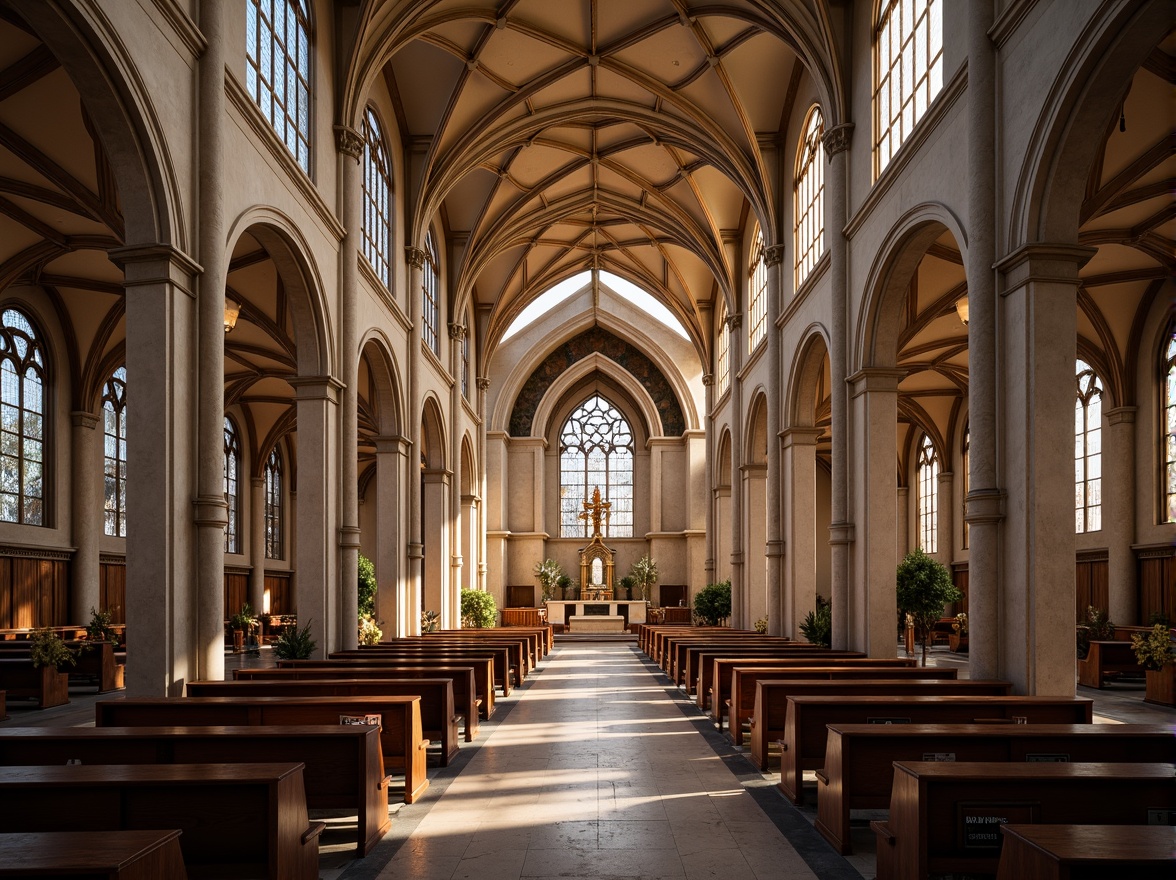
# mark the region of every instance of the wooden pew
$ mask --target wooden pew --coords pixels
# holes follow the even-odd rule
[[[270,680],[193,681],[186,684],[188,697],[247,697],[260,696],[283,697],[316,696],[419,696],[423,738],[439,741],[441,766],[447,766],[459,750],[458,717],[455,712],[452,680],[447,678],[413,679],[345,679],[286,681]]]
[[[1092,640],[1089,644],[1089,650],[1086,658],[1078,661],[1078,683],[1084,686],[1102,689],[1107,676],[1127,673],[1142,676],[1144,671],[1138,663],[1130,641],[1110,641]]]
[[[972,762],[1060,761],[1065,762],[1149,762],[1171,764],[1176,761],[1176,725],[1085,724],[981,725],[965,724],[887,725],[849,724],[829,725],[823,769],[817,772],[818,810],[816,829],[843,855],[850,852],[850,811],[856,809],[886,809],[890,802],[894,761],[938,760]]]
[[[0,721],[7,720],[8,717],[6,709],[6,691],[0,689]]]
[[[425,634],[426,638],[434,638],[438,636],[454,636],[471,640],[511,638],[521,637],[528,640],[534,662],[532,666],[547,655],[553,647],[551,626],[515,626],[508,628],[500,628],[444,629]]]
[[[820,668],[808,675],[804,666],[786,667],[745,667],[741,666],[732,667],[729,686],[731,697],[728,703],[728,734],[736,745],[742,746],[744,741],[744,725],[753,717],[758,681],[814,680],[849,681],[956,681],[958,669],[952,668],[926,668],[899,666],[887,667],[857,666],[831,666]]]
[[[786,639],[770,639],[765,637],[741,635],[737,636],[701,636],[688,635],[670,636],[664,639],[662,668],[675,684],[681,686],[685,684],[685,652],[688,647],[722,649],[761,647],[780,648],[803,645]],[[811,651],[814,646],[804,646]]]
[[[453,670],[469,668],[473,671],[475,692],[475,699],[479,705],[482,718],[487,719],[494,714],[494,665],[492,657],[440,658],[426,655],[404,658],[371,656],[366,658],[325,660],[277,660],[277,669],[295,669],[299,670],[318,669],[330,670],[334,673],[330,677],[351,677],[351,671],[372,669],[405,671],[419,669],[435,670],[437,674],[429,677],[444,677]],[[367,672],[356,677],[367,677]]]
[[[532,638],[525,635],[495,635],[480,637],[441,632],[436,632],[419,637],[419,643],[429,645],[439,644],[462,647],[478,647],[485,646],[506,647],[510,653],[510,665],[515,673],[514,685],[520,684],[534,668],[536,660],[532,653]],[[384,642],[372,647],[379,648],[389,645],[397,645],[418,640],[415,636],[407,639],[399,639],[392,642]]]
[[[163,878],[186,880],[187,875],[179,841],[180,829],[166,830],[125,830],[0,833],[0,878],[54,877],[81,880],[155,880]]]
[[[13,831],[87,830],[92,831],[175,828],[181,829],[180,845],[190,877],[263,876],[277,880],[318,877],[318,839],[325,825],[308,821],[301,763],[227,764],[31,766],[0,768],[0,827]]]
[[[365,661],[363,665],[375,665],[367,661],[375,660],[382,662],[393,660],[404,663],[425,658],[448,661],[448,665],[465,665],[465,660],[491,659],[493,664],[493,675],[490,680],[501,690],[502,696],[509,696],[511,684],[511,666],[510,653],[507,648],[484,644],[463,646],[440,643],[429,645],[418,643],[408,643],[401,645],[384,644],[354,650],[333,652],[328,656],[329,660],[358,660]]]
[[[357,853],[365,856],[391,827],[388,815],[388,779],[385,775],[378,729],[372,725],[330,725],[312,726],[132,727],[0,728],[0,766],[65,764],[72,759],[88,764],[211,764],[287,762],[304,762],[303,780],[308,808],[318,810],[353,809],[357,811]]]
[[[349,665],[344,668],[277,668],[233,669],[234,680],[296,681],[300,680],[379,679],[411,680],[420,679],[445,679],[451,681],[454,698],[454,712],[464,719],[465,741],[471,742],[479,731],[480,702],[477,697],[474,671],[472,667],[413,666],[366,667]]]
[[[52,666],[34,667],[31,656],[9,656],[0,656],[0,688],[6,692],[8,698],[27,698],[36,700],[40,708],[48,708],[68,703],[68,672],[60,672]]]
[[[113,643],[104,641],[72,640],[66,642],[67,647],[75,654],[75,665],[65,667],[62,671],[66,672],[71,682],[78,684],[81,678],[83,684],[96,683],[98,694],[125,688],[125,666],[117,663]],[[21,640],[17,641],[0,642],[0,658],[16,656],[29,656],[32,645],[31,641]]]
[[[713,668],[713,661],[716,656],[779,657],[787,658],[806,657],[816,660],[827,658],[865,658],[862,652],[836,651],[803,643],[789,642],[782,645],[723,645],[717,648],[706,646],[684,646],[682,670],[683,682],[688,694],[697,697],[700,683],[704,677],[702,672],[703,668]]]
[[[1168,826],[1078,825],[1037,825],[1014,824],[1000,826],[1003,841],[996,880],[1094,880],[1098,878],[1119,877],[1134,880],[1171,880],[1176,868],[1172,828]]]
[[[827,649],[783,639],[773,640],[749,639],[714,639],[684,640],[673,643],[669,674],[678,686],[686,688],[691,695],[697,684],[699,656],[701,652],[750,652],[759,651],[809,655],[832,653]],[[853,656],[865,656],[854,652]]]
[[[781,791],[796,804],[803,800],[802,771],[822,769],[827,743],[827,725],[856,724],[1013,723],[1013,717],[1024,718],[1027,724],[1090,724],[1092,719],[1092,702],[1089,698],[1034,696],[989,696],[923,695],[904,696],[886,695],[788,696],[783,734],[780,738],[781,754]],[[761,741],[764,756],[767,751],[767,741]],[[753,731],[753,747],[757,741]]]
[[[669,640],[694,636],[749,636],[754,637],[760,635],[753,631],[745,630],[736,630],[726,627],[689,627],[657,625],[651,628],[650,650],[646,652],[654,661],[665,670],[663,663],[665,651]]]
[[[428,786],[426,771],[426,750],[428,743],[422,735],[419,697],[264,697],[139,698],[96,702],[96,723],[98,727],[141,726],[165,726],[318,725],[339,723],[340,716],[363,716],[378,713],[382,718],[380,737],[385,769],[403,771],[405,778],[404,802],[414,803]]]
[[[999,826],[1006,823],[1147,825],[1149,809],[1176,809],[1176,790],[1170,765],[1135,763],[995,763],[895,762],[889,819],[870,822],[877,838],[877,880],[914,880],[938,873],[996,874],[1002,841]]]

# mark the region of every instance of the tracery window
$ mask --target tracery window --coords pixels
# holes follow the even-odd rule
[[[608,520],[601,527],[605,537],[633,537],[633,476],[634,440],[630,425],[618,409],[599,394],[595,394],[572,412],[560,432],[560,537],[591,537],[589,520],[581,519],[584,501],[590,498],[595,488],[599,488],[603,499],[611,504]]]
[[[727,318],[726,307],[721,310],[717,329],[715,368],[718,393],[722,394],[728,389],[730,380],[730,330],[727,324]]]
[[[283,511],[282,494],[283,473],[282,458],[276,445],[267,459],[264,470],[264,493],[265,499],[264,512],[265,556],[270,559],[281,559],[283,550]]]
[[[939,465],[936,452],[930,437],[924,433],[919,445],[916,470],[918,490],[918,518],[919,546],[925,553],[936,553],[937,549],[938,517],[937,518]]]
[[[310,120],[311,22],[309,0],[249,0],[246,4],[246,89],[301,168],[310,174]]]
[[[823,163],[820,159],[824,122],[819,106],[814,105],[810,110],[797,156],[795,193],[794,198],[795,224],[794,232],[795,254],[795,284],[797,288],[804,282],[824,252]]]
[[[436,356],[440,357],[439,335],[438,331],[439,323],[439,264],[436,245],[432,232],[426,234],[425,263],[423,270],[423,339]]]
[[[767,265],[766,267],[764,239],[762,232],[757,230],[750,263],[749,279],[749,355],[766,336]]]
[[[1075,409],[1075,515],[1076,534],[1101,530],[1101,425],[1102,383],[1092,368],[1081,359],[1076,362],[1077,390]]]
[[[19,309],[7,308],[0,316],[0,521],[45,526],[45,386],[46,380],[45,353],[30,320]]]
[[[126,536],[126,497],[125,493],[127,456],[126,452],[127,436],[126,401],[126,367],[118,367],[112,374],[105,384],[102,398],[104,422],[104,534],[121,538]]]
[[[890,0],[882,4],[874,38],[874,127],[875,137],[874,164],[875,178],[881,173],[920,120],[943,85],[942,38],[943,0]]]
[[[970,424],[966,423],[964,429],[962,451],[962,467],[964,484],[962,493],[963,505],[961,520],[963,524],[962,532],[964,549],[969,548],[969,525],[966,519],[967,509],[967,496],[970,489]]]
[[[1163,351],[1163,385],[1164,389],[1162,423],[1165,468],[1164,483],[1164,522],[1176,522],[1176,324],[1169,332]]]
[[[240,513],[240,483],[241,451],[239,437],[233,421],[225,416],[224,423],[224,492],[228,508],[227,514],[228,518],[225,534],[225,552],[236,554],[241,552],[239,527]]]
[[[364,140],[364,187],[363,244],[364,254],[379,279],[387,288],[391,288],[390,254],[391,249],[391,163],[388,149],[379,121],[374,111],[370,107],[365,111],[363,132]]]

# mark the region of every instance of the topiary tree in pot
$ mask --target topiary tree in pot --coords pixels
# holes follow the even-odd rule
[[[694,614],[705,625],[716,626],[729,617],[732,609],[731,590],[730,580],[718,583],[709,584],[697,593],[694,598]]]
[[[896,597],[899,610],[912,615],[917,631],[922,636],[922,666],[926,665],[927,645],[930,633],[936,621],[942,616],[945,605],[960,600],[963,595],[953,584],[947,568],[933,559],[918,548],[908,554],[898,566],[896,574]]]
[[[462,624],[463,628],[491,628],[495,626],[497,621],[497,608],[494,598],[490,593],[478,590],[462,589],[460,599]]]

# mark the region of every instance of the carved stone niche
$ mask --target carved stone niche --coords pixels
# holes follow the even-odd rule
[[[614,565],[613,551],[606,547],[598,534],[593,538],[592,542],[580,551],[581,585],[581,599],[611,599],[613,591]]]

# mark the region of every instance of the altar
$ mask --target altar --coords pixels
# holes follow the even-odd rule
[[[587,601],[583,600],[550,600],[546,603],[548,623],[569,626],[573,617],[589,620],[594,617],[608,617],[619,618],[622,622],[620,629],[614,631],[622,631],[628,624],[647,623],[648,602],[641,600]]]

